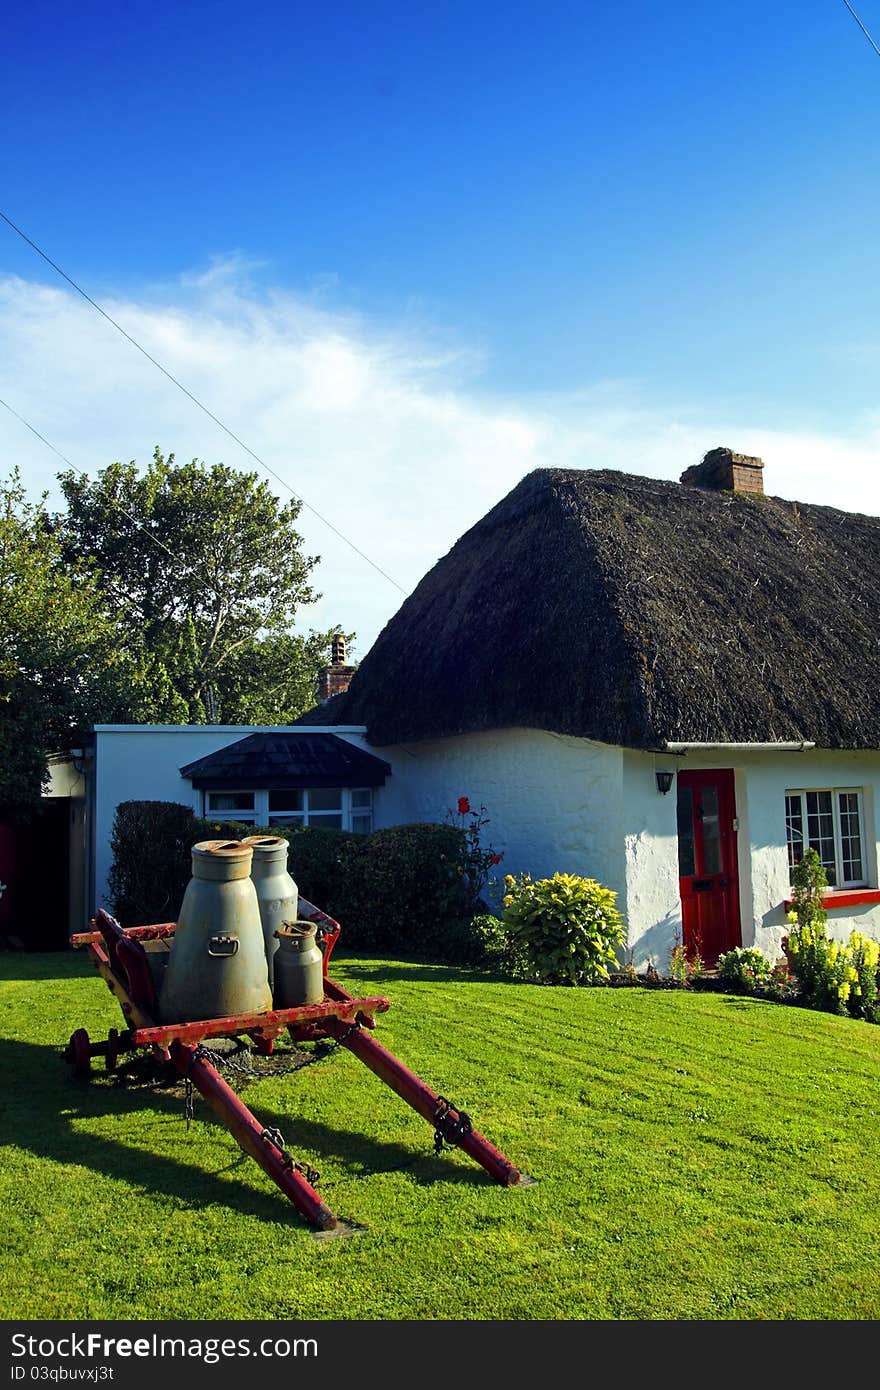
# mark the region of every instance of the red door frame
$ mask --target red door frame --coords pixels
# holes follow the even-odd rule
[[[741,944],[741,930],[737,841],[734,823],[736,812],[734,773],[732,769],[683,770],[678,773],[679,817],[686,814],[690,803],[692,846],[679,843],[680,892],[682,904],[683,943],[689,959],[698,953],[708,968],[715,968],[718,955]],[[717,838],[714,832],[714,812],[711,808],[717,797]],[[708,824],[713,824],[713,834],[704,833],[704,813]]]

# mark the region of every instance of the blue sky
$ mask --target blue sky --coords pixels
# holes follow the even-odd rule
[[[2,207],[298,488],[396,575],[405,589],[532,465],[612,466],[672,477],[718,442],[765,455],[768,491],[877,512],[880,339],[876,239],[880,216],[880,62],[841,0],[607,5],[546,3],[170,4],[35,4],[6,16],[2,109]],[[78,465],[93,472],[115,457],[147,458],[154,444],[250,467],[234,447],[105,328],[8,229],[0,227],[2,395]],[[314,619],[359,628],[361,655],[401,596],[303,518],[328,601]],[[4,455],[46,486],[59,465],[14,420],[0,419]],[[880,42],[880,0],[860,0],[857,11]]]

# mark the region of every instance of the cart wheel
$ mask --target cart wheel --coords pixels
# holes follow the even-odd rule
[[[109,1032],[106,1045],[105,1060],[105,1065],[107,1072],[111,1073],[115,1071],[117,1065],[119,1054],[119,1031],[113,1027]]]
[[[91,1069],[91,1047],[89,1035],[86,1029],[81,1028],[72,1033],[65,1055],[75,1077],[89,1077]]]

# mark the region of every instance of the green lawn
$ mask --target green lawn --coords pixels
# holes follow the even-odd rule
[[[478,1128],[538,1182],[527,1189],[501,1190],[459,1152],[433,1155],[431,1128],[343,1049],[293,1075],[260,1079],[244,1096],[261,1120],[280,1127],[294,1152],[322,1171],[318,1188],[335,1211],[367,1228],[351,1237],[319,1240],[196,1096],[196,1123],[186,1132],[181,1090],[119,1086],[98,1067],[91,1084],[71,1082],[58,1050],[77,1025],[99,1038],[122,1021],[112,997],[80,955],[0,955],[0,1042],[3,1161],[0,1176],[0,1315],[4,1318],[694,1319],[877,1318],[880,1313],[880,1271],[876,1257],[880,1171],[880,1027],[722,995],[620,989],[572,990],[514,986],[443,968],[352,958],[333,961],[337,978],[361,991],[389,993],[393,1009],[379,1021],[378,1036],[438,1090],[471,1112]]]

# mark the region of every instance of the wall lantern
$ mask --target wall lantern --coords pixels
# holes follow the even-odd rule
[[[655,773],[658,792],[664,795],[670,791],[674,776],[674,771],[670,770],[657,770]]]

